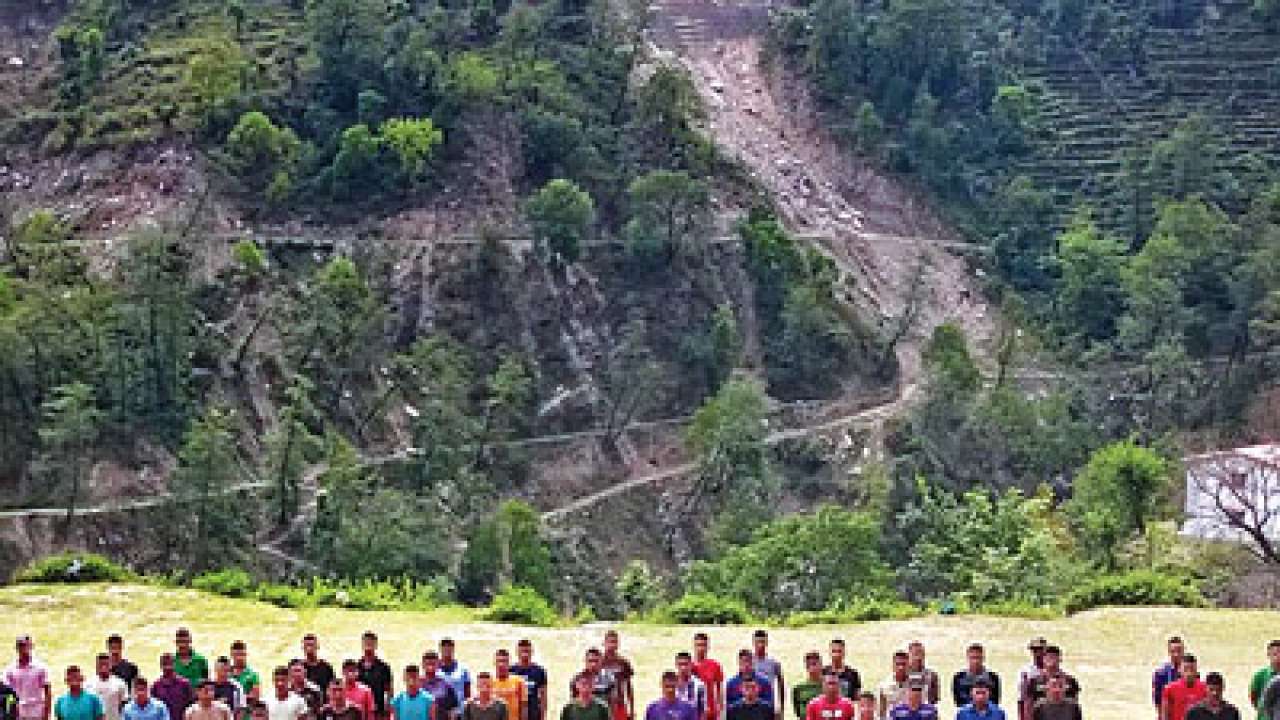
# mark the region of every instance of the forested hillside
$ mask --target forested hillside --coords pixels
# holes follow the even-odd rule
[[[138,568],[216,584],[242,568],[258,579],[328,578],[325,592],[374,581],[433,601],[483,602],[513,583],[570,609],[649,612],[678,597],[690,613],[896,612],[891,599],[1029,610],[1117,596],[1258,602],[1237,580],[1280,560],[1265,534],[1244,547],[1202,546],[1177,537],[1181,452],[1272,438],[1280,429],[1273,357],[1280,331],[1279,34],[1268,2],[825,0],[787,5],[436,0],[0,0],[0,89],[14,100],[0,108],[0,454],[0,541],[16,563],[65,547],[95,547]]]

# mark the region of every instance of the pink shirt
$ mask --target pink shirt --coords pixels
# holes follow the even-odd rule
[[[18,712],[20,718],[43,718],[46,710],[43,690],[49,683],[47,670],[43,664],[33,658],[24,668],[15,663],[4,671],[4,680],[19,696]]]

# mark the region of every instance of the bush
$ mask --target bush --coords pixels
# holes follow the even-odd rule
[[[556,612],[545,598],[532,588],[519,586],[510,586],[503,589],[494,599],[490,607],[483,614],[483,619],[490,621],[545,626],[555,625],[558,619]]]
[[[238,568],[228,568],[201,574],[192,579],[190,585],[195,589],[232,598],[244,598],[253,597],[257,590],[257,582],[245,571]]]
[[[294,609],[315,607],[317,603],[316,598],[308,592],[307,588],[288,585],[267,583],[260,586],[257,593],[258,599],[264,602],[278,607]]]
[[[626,567],[616,583],[616,592],[630,612],[648,612],[664,600],[664,592],[661,579],[655,575],[647,563],[642,560],[633,560]]]
[[[694,625],[717,625],[744,624],[750,621],[751,617],[745,605],[740,601],[707,593],[691,593],[685,595],[667,608],[663,614],[665,621],[677,624]]]
[[[46,557],[21,570],[16,577],[16,581],[22,583],[63,583],[116,582],[129,580],[135,578],[131,571],[98,554],[70,552]]]
[[[837,601],[827,608],[815,611],[802,611],[789,614],[786,618],[785,624],[790,627],[801,627],[811,625],[842,624],[888,620],[897,620],[914,618],[923,614],[922,609],[915,605],[894,599],[864,598]]]
[[[1204,607],[1209,605],[1194,580],[1181,576],[1162,574],[1146,570],[1103,576],[1087,582],[1069,593],[1064,603],[1064,610],[1069,614],[1104,606],[1163,606]]]

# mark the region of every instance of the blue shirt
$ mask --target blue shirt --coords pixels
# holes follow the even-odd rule
[[[123,710],[122,716],[123,720],[170,720],[170,714],[165,704],[157,699],[151,697],[145,706],[140,706],[134,701],[130,701]]]
[[[741,685],[743,678],[740,673],[730,678],[726,684],[725,697],[726,705],[734,705],[743,699]],[[757,673],[755,678],[759,691],[759,700],[771,707],[775,706],[772,687],[768,680]]]
[[[416,695],[409,695],[407,691],[403,691],[396,696],[391,703],[395,711],[396,719],[401,720],[430,720],[430,709],[434,701],[433,696],[427,691],[419,689]]]
[[[997,705],[993,703],[988,703],[986,712],[980,712],[973,707],[972,703],[964,706],[957,711],[956,720],[1006,720],[1005,712]]]
[[[98,720],[104,716],[104,710],[100,697],[83,689],[79,695],[66,694],[58,698],[54,707],[54,717],[60,720]]]
[[[699,720],[698,710],[691,704],[678,699],[672,702],[668,702],[664,699],[660,699],[649,704],[645,714],[645,720]]]
[[[1161,703],[1162,694],[1164,687],[1180,678],[1180,671],[1170,663],[1166,662],[1154,671],[1152,679],[1152,695],[1154,706],[1159,709]]]
[[[467,668],[455,660],[452,667],[441,662],[438,667],[438,674],[450,684],[460,705],[470,698],[466,689],[471,683],[471,677]]]
[[[926,703],[921,705],[918,709],[912,711],[907,704],[900,704],[894,707],[890,712],[888,716],[889,720],[937,720],[939,716],[935,706]]]

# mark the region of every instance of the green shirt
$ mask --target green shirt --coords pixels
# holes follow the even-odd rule
[[[610,713],[608,708],[598,700],[584,707],[578,703],[575,699],[564,706],[561,715],[561,720],[610,720]]]
[[[1271,720],[1262,709],[1262,703],[1264,691],[1270,682],[1278,673],[1269,665],[1255,672],[1250,683],[1250,696],[1256,699],[1255,705],[1258,720]]]
[[[254,688],[260,685],[260,679],[258,674],[251,668],[246,665],[244,669],[238,673],[233,674],[233,678],[240,684],[243,689],[244,693],[248,694]]]
[[[193,688],[201,681],[209,678],[209,670],[207,660],[201,655],[193,651],[189,659],[185,661],[175,653],[174,658],[174,667],[176,674],[187,679],[191,684]]]
[[[797,720],[804,720],[809,702],[820,695],[822,691],[822,686],[820,682],[806,680],[793,686],[792,691],[792,706]]]

